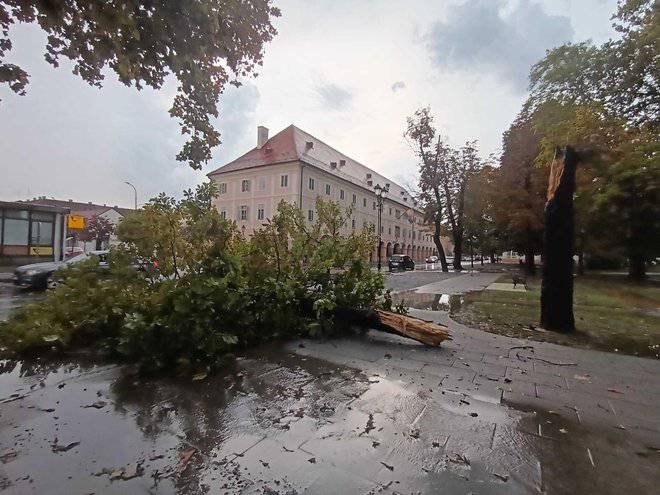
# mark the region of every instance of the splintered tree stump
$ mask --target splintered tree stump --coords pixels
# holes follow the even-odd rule
[[[573,197],[578,156],[574,149],[568,146],[563,152],[558,149],[551,167],[544,216],[545,226],[543,238],[543,261],[541,297],[541,325],[544,329],[568,332],[574,331],[573,294],[574,215]]]
[[[438,347],[443,341],[452,339],[446,326],[423,320],[409,316],[382,310],[358,310],[350,308],[341,308],[336,311],[336,316],[339,318],[356,325],[375,329],[407,337],[432,347]]]

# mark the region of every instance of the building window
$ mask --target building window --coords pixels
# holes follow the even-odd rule
[[[397,208],[395,211],[395,216],[397,219],[400,218],[400,212]]]
[[[372,205],[372,209],[375,210],[376,210],[376,202],[374,201]]]
[[[314,190],[315,186],[315,182],[314,178],[309,177],[308,186],[310,190]]]
[[[400,235],[400,228],[399,226],[395,226],[395,237],[397,237],[397,239]]]
[[[5,214],[3,232],[3,245],[8,246],[12,245],[19,246],[28,246],[28,234],[29,227],[28,216],[28,212],[23,210],[5,210]]]
[[[247,205],[243,205],[241,206],[240,207],[240,211],[239,216],[240,220],[244,221],[248,220],[248,207]]]
[[[308,210],[308,219],[311,223],[314,219],[314,211],[312,210]]]
[[[392,209],[390,206],[389,210],[389,214],[391,217],[392,213]]]
[[[367,199],[365,198],[363,198],[363,207],[366,208],[367,206]]]
[[[326,184],[325,189],[325,191],[326,195],[330,195],[331,193],[331,186],[330,184]]]
[[[227,183],[224,182],[219,184],[219,194],[226,194],[227,190]]]
[[[384,228],[382,225],[380,228],[380,233],[383,234],[384,232]]]
[[[388,227],[388,235],[391,235],[392,233],[391,227]]]
[[[227,212],[226,208],[223,207],[220,212],[220,216],[222,219],[226,219],[227,217]]]
[[[352,228],[354,231],[355,227],[355,219],[352,219]]]
[[[30,244],[37,246],[51,246],[53,239],[53,215],[48,213],[34,212],[32,214]]]
[[[357,201],[357,199],[356,194],[353,194],[352,197],[352,204],[355,205]]]
[[[242,179],[241,190],[243,192],[249,192],[250,190],[250,180],[244,179],[243,181]]]
[[[264,177],[259,177],[257,180],[257,190],[262,191],[264,191],[266,187],[266,178]]]
[[[343,200],[345,199],[345,194],[343,189],[341,189],[340,192],[340,199]]]
[[[261,204],[257,206],[257,220],[264,220],[265,213],[263,204]]]

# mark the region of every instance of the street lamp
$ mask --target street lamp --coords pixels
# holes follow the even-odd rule
[[[389,186],[381,187],[378,183],[374,188],[376,196],[377,204],[377,225],[378,237],[377,260],[377,265],[378,271],[381,271],[381,261],[382,239],[382,225],[381,227],[382,220],[383,202],[384,196],[389,190]]]
[[[137,191],[134,185],[131,183],[127,181],[124,183],[132,187],[134,191],[134,207],[136,211],[137,209]]]

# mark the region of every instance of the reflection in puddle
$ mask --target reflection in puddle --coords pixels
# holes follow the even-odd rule
[[[396,293],[392,295],[393,302],[396,304],[402,303],[406,306],[418,309],[436,311],[446,311],[452,314],[459,310],[464,301],[464,295],[460,294],[438,294],[420,293],[413,290],[409,290]]]

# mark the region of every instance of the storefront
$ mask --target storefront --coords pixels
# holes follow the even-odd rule
[[[42,261],[58,261],[63,259],[64,251],[63,247],[66,237],[66,220],[70,209],[61,207],[34,205],[22,202],[0,202],[0,265],[16,265]]]

